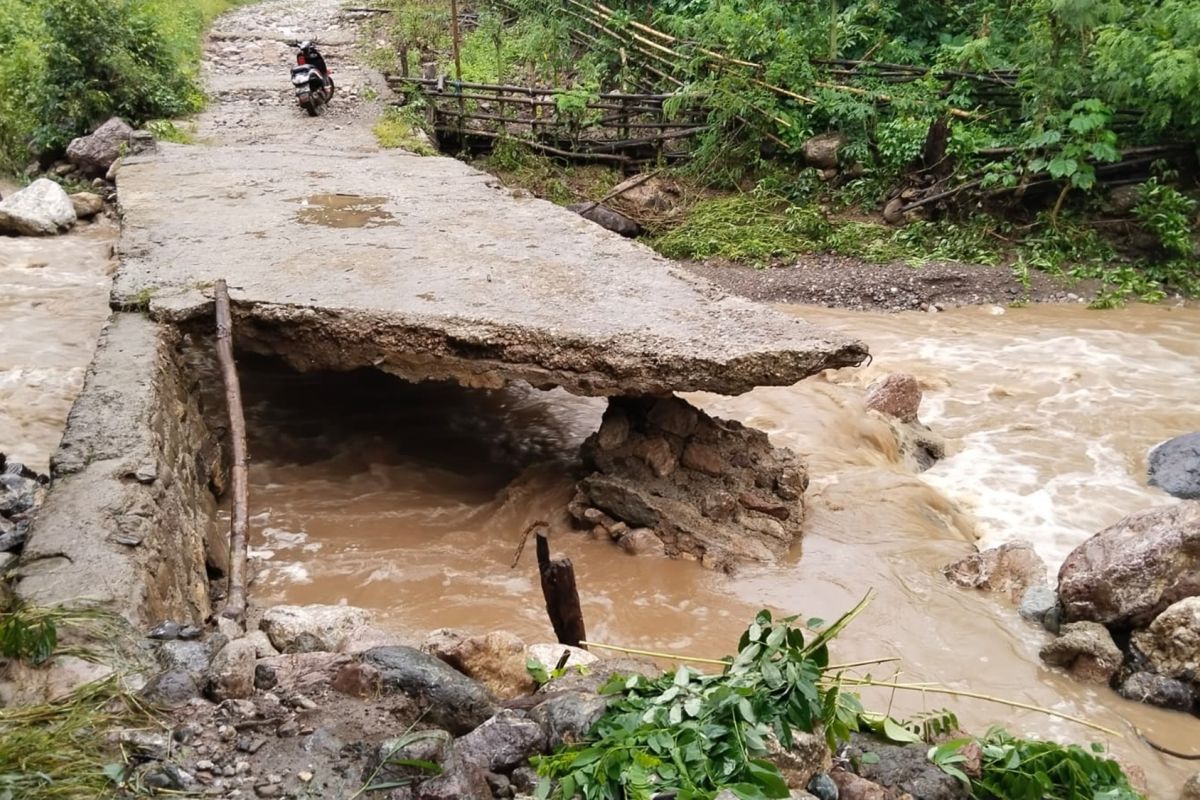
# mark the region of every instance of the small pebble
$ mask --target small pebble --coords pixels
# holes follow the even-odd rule
[[[298,773],[298,777],[301,782],[307,783],[311,781],[314,776],[312,772],[308,771],[302,771]]]
[[[210,760],[202,760],[197,762],[195,767],[198,771],[211,772],[215,769],[215,764]]]

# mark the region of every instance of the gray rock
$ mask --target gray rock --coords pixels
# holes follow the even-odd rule
[[[1077,622],[1062,626],[1060,636],[1043,647],[1038,655],[1047,663],[1068,669],[1080,681],[1107,684],[1122,664],[1123,656],[1106,627],[1097,623],[1087,622]]]
[[[579,214],[584,218],[595,223],[608,230],[628,238],[633,238],[641,233],[641,226],[624,215],[605,206],[591,203],[576,203],[568,206],[568,209]]]
[[[1042,624],[1048,614],[1057,607],[1058,599],[1055,590],[1046,584],[1038,584],[1028,588],[1020,600],[1018,611],[1021,617],[1026,620]]]
[[[1157,445],[1149,454],[1148,465],[1149,483],[1176,497],[1184,499],[1200,499],[1200,431],[1180,436]]]
[[[216,700],[248,698],[255,692],[255,664],[256,656],[253,643],[249,642],[244,639],[238,639],[227,643],[214,658],[209,667],[207,681],[207,691]]]
[[[461,756],[467,761],[486,771],[499,772],[507,771],[527,761],[531,755],[543,753],[546,749],[546,736],[541,726],[523,713],[505,709],[457,741]]]
[[[434,729],[414,732],[403,737],[387,740],[378,745],[365,767],[365,779],[375,784],[395,782],[426,780],[431,777],[431,772],[407,762],[418,761],[430,762],[441,768],[450,756],[453,743],[451,735],[446,731]]]
[[[35,236],[44,235],[54,235],[66,230],[76,222],[75,211],[70,198],[58,183],[42,177],[0,202],[0,233]]]
[[[812,137],[803,143],[803,152],[805,161],[809,166],[824,170],[836,170],[838,166],[838,158],[839,152],[846,142],[846,137],[838,132],[828,132]]]
[[[195,676],[199,676],[205,673],[214,655],[225,646],[228,640],[219,634],[215,634],[202,641],[188,641],[182,640],[164,641],[158,648],[159,661],[165,669],[181,668]]]
[[[1144,627],[1174,602],[1200,594],[1200,502],[1184,501],[1176,505],[1133,514],[1086,540],[1067,556],[1059,571],[1058,592],[1066,621],[1090,620],[1118,629]]]
[[[1153,667],[1156,672],[1167,677],[1200,683],[1200,596],[1183,599],[1169,606],[1145,629],[1134,633],[1132,639],[1134,645]]]
[[[483,770],[461,758],[457,744],[451,750],[449,757],[443,762],[441,775],[426,781],[417,786],[414,793],[417,800],[492,800],[492,793]]]
[[[970,792],[958,781],[929,761],[927,755],[929,747],[923,744],[904,746],[885,743],[866,735],[856,734],[851,737],[850,755],[852,762],[858,764],[858,774],[868,780],[886,787],[898,789],[922,800],[963,800],[970,797]],[[864,763],[861,758],[863,752],[873,752],[879,757],[876,763]]]
[[[605,658],[589,664],[586,671],[570,670],[560,677],[553,679],[538,689],[539,694],[554,695],[564,692],[586,692],[597,693],[601,687],[615,676],[626,677],[637,674],[652,679],[660,676],[663,672],[652,660],[634,657],[621,657],[617,658]]]
[[[824,736],[819,733],[809,733],[794,730],[792,746],[785,748],[772,733],[766,739],[768,754],[766,758],[778,768],[791,789],[804,789],[815,775],[829,771],[832,767],[831,753]]]
[[[893,373],[885,376],[871,383],[864,394],[864,404],[870,409],[906,422],[917,421],[922,395],[922,390],[918,381],[914,376],[904,373]]]
[[[1024,542],[1009,542],[1002,545],[970,555],[945,567],[942,572],[954,583],[965,588],[976,588],[991,592],[1004,592],[1014,604],[1020,601],[1030,587],[1044,584],[1046,580],[1046,567],[1031,546]]]
[[[604,714],[608,703],[605,698],[592,693],[582,692],[569,692],[551,697],[532,709],[529,714],[530,718],[539,724],[546,736],[549,745],[552,750],[564,744],[581,741]]]
[[[89,219],[99,214],[104,209],[104,198],[97,194],[89,192],[79,192],[68,196],[71,200],[77,219]]]
[[[1191,711],[1196,703],[1196,693],[1191,685],[1182,681],[1149,672],[1140,671],[1131,674],[1118,686],[1118,693],[1126,699],[1179,711]]]
[[[807,791],[820,800],[839,800],[839,787],[827,773],[821,773],[812,777],[807,786]]]
[[[270,608],[263,615],[259,626],[268,636],[272,645],[282,653],[295,653],[337,650],[342,641],[354,630],[367,624],[371,617],[366,610],[350,606],[317,605],[295,606],[282,605]]]
[[[173,668],[154,676],[141,691],[142,696],[150,703],[167,708],[179,708],[198,695],[200,691],[194,676],[187,669]]]
[[[1196,773],[1187,780],[1181,790],[1179,800],[1200,800],[1200,773]]]
[[[71,162],[88,175],[105,175],[113,163],[129,145],[134,132],[132,128],[122,120],[114,117],[96,129],[92,134],[74,139],[67,147],[67,157]]]
[[[440,660],[411,647],[402,646],[375,647],[362,653],[361,660],[379,670],[381,683],[385,690],[403,693],[410,696],[427,709],[427,720],[460,736],[471,731],[492,716],[496,709],[494,697],[483,686],[458,672]]]

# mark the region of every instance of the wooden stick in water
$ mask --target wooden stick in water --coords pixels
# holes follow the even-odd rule
[[[559,642],[574,647],[585,647],[586,635],[572,561],[565,557],[551,559],[547,531],[543,528],[536,532],[537,559],[547,611]]]

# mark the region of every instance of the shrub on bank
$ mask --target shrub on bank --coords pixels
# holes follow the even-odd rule
[[[238,0],[0,0],[0,151],[0,171],[15,171],[37,154],[62,151],[70,140],[115,114],[138,126],[152,119],[174,117],[198,111],[204,99],[197,82],[202,31],[213,17],[235,4]]]

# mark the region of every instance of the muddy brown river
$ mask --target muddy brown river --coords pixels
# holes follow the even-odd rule
[[[926,693],[866,694],[876,706],[910,711],[948,707],[975,729],[997,721],[1022,734],[1075,739],[1099,738],[1145,769],[1155,796],[1174,793],[1194,765],[1156,753],[1132,736],[1130,722],[1161,744],[1188,751],[1200,743],[1200,720],[1123,701],[1108,689],[1085,687],[1040,664],[1036,653],[1049,635],[1023,621],[1002,598],[951,588],[938,569],[972,549],[1014,539],[1030,540],[1054,568],[1077,542],[1132,511],[1173,501],[1145,482],[1146,450],[1165,438],[1200,427],[1200,409],[1188,403],[1190,379],[1200,370],[1200,314],[1194,309],[1140,306],[1101,314],[1076,307],[1041,306],[1023,309],[969,308],[942,313],[888,315],[805,308],[793,312],[867,340],[875,363],[786,388],[760,389],[740,397],[692,396],[705,410],[752,424],[808,457],[813,479],[804,541],[787,564],[721,576],[688,562],[635,557],[560,526],[553,545],[576,562],[589,638],[599,642],[706,657],[726,655],[757,608],[833,619],[873,588],[878,597],[834,649],[839,662],[898,656],[902,661],[869,668],[872,675],[989,694],[1086,718],[1121,734],[1108,737],[1067,721],[980,701]],[[300,376],[264,362],[243,363],[251,429],[253,538],[259,603],[346,603],[372,608],[384,627],[418,631],[445,625],[477,632],[505,628],[531,640],[552,640],[530,555],[511,567],[521,532],[533,519],[555,519],[570,494],[569,464],[581,440],[598,425],[603,402],[520,388],[491,392],[408,385],[374,374]],[[911,371],[927,386],[922,418],[949,440],[950,457],[919,477],[900,461],[890,428],[864,414],[857,388],[888,371]]]
[[[1046,715],[930,692],[866,693],[867,704],[902,712],[949,707],[973,730],[998,721],[1017,733],[1073,740],[1100,739],[1147,772],[1153,797],[1171,797],[1196,765],[1159,754],[1135,738],[1130,723],[1166,747],[1192,751],[1200,741],[1200,720],[1123,701],[1107,689],[1083,686],[1040,664],[1036,652],[1048,635],[1024,622],[1003,599],[952,588],[939,568],[972,549],[1014,539],[1030,540],[1053,568],[1077,542],[1132,511],[1172,501],[1145,481],[1146,451],[1157,442],[1200,426],[1190,387],[1200,367],[1200,309],[1141,306],[1098,314],[1078,307],[1041,306],[1022,309],[968,308],[943,313],[887,315],[804,308],[794,313],[867,340],[875,357],[872,366],[736,397],[691,396],[705,410],[759,427],[808,458],[812,476],[804,541],[786,564],[722,576],[688,562],[635,557],[558,524],[553,545],[576,561],[589,636],[594,641],[707,657],[726,655],[757,608],[833,619],[873,588],[878,597],[835,646],[835,660],[902,659],[861,670],[882,677],[993,695],[1085,718],[1119,733],[1113,737]],[[412,632],[443,626],[478,631],[506,628],[532,641],[553,638],[541,604],[531,552],[511,567],[520,532],[535,518],[561,522],[575,449],[598,424],[603,402],[521,388],[486,393],[439,385],[408,385],[377,374],[296,375],[268,360],[241,360],[251,433],[252,539],[257,603],[349,603],[373,609],[381,626]],[[7,323],[0,344],[0,449],[45,468],[105,315],[110,232],[98,229],[52,241],[0,239],[0,309]],[[900,461],[889,427],[863,413],[859,389],[881,373],[911,371],[927,386],[922,419],[948,438],[950,456],[919,477]]]

